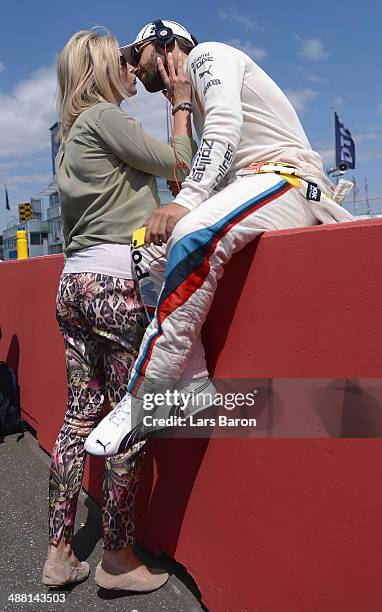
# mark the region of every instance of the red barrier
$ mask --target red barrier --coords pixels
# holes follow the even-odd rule
[[[146,458],[137,511],[137,538],[153,552],[159,547],[185,565],[197,581],[207,607],[216,612],[306,612],[379,611],[382,589],[379,581],[382,495],[379,485],[381,451],[378,439],[258,439],[160,440],[152,442]],[[267,233],[232,259],[222,280],[204,331],[211,370],[219,377],[351,378],[351,394],[356,398],[363,392],[356,379],[382,377],[381,317],[382,307],[380,260],[382,221],[373,220]],[[0,264],[0,280],[3,288],[0,312],[2,334],[0,358],[18,367],[24,416],[36,430],[40,444],[50,452],[65,410],[66,392],[63,346],[54,317],[54,300],[63,258],[55,256]],[[102,462],[91,458],[85,477],[85,487],[98,497]],[[381,436],[379,424],[375,419],[362,435]]]

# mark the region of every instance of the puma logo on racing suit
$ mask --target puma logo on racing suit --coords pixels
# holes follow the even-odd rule
[[[212,62],[209,67],[205,70],[199,74],[199,78],[202,79],[205,74],[210,74],[208,75],[213,76],[211,72],[210,71],[212,64]]]

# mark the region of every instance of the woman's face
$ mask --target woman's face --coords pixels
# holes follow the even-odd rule
[[[137,92],[136,81],[137,83],[136,73],[136,69],[128,63],[122,63],[120,69],[121,79],[128,92],[130,96],[135,96]]]

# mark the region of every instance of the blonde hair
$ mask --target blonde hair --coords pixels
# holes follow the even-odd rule
[[[98,34],[94,31],[83,30],[74,34],[66,44],[59,56],[57,64],[57,75],[59,91],[58,96],[58,113],[61,124],[60,141],[64,139],[76,119],[83,111],[99,102],[108,102],[119,104],[121,99],[128,97],[128,91],[121,80],[120,72],[118,42],[109,32],[106,36]]]

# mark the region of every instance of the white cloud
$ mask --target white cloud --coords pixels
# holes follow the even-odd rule
[[[316,37],[307,39],[304,39],[300,36],[296,35],[295,37],[301,44],[301,48],[299,53],[304,59],[312,61],[317,61],[325,59],[329,56],[329,53],[325,50],[320,38]]]
[[[327,79],[324,78],[313,74],[308,74],[305,76],[305,80],[308,82],[316,84],[321,84],[327,82]]]
[[[53,179],[51,173],[42,173],[44,174],[22,175],[9,175],[6,181],[7,187],[15,187],[21,185],[27,185],[31,184],[40,183],[46,184]]]
[[[27,79],[17,84],[10,94],[5,94],[0,91],[0,157],[20,156],[48,149],[50,145],[49,138],[49,127],[54,123],[56,115],[55,110],[56,78],[54,65],[40,69],[35,72]]]
[[[309,71],[304,67],[298,66],[298,71],[302,74],[304,79],[306,82],[319,85],[328,82],[327,78],[325,78],[316,74],[312,73]]]
[[[228,44],[239,49],[248,55],[248,56],[257,61],[260,61],[269,55],[268,51],[262,48],[255,46],[251,43],[247,41],[243,42],[236,38],[226,42]]]
[[[356,150],[356,159],[358,162],[361,161],[363,162],[382,158],[382,152],[380,148],[374,148],[376,149],[364,150]]]
[[[340,96],[336,96],[334,99],[334,106],[339,107],[337,106],[342,106],[344,101],[342,97]]]
[[[18,163],[14,161],[15,162],[0,162],[0,173],[4,171],[5,170],[7,170],[15,168],[18,166]]]
[[[378,140],[382,138],[382,133],[380,127],[379,129],[375,129],[371,131],[362,132],[358,133],[354,133],[353,136],[355,143],[358,145],[362,143],[367,142]]]
[[[297,112],[303,113],[306,109],[308,103],[316,99],[319,94],[315,91],[306,87],[305,89],[295,90],[286,90],[286,94],[289,99]]]
[[[217,14],[219,18],[225,20],[238,23],[241,26],[249,30],[260,30],[262,29],[258,22],[254,19],[252,15],[248,14],[242,14],[237,12],[232,8],[227,8],[225,9],[219,9]]]
[[[1,73],[5,70],[5,66],[3,62],[0,62],[0,73]]]

